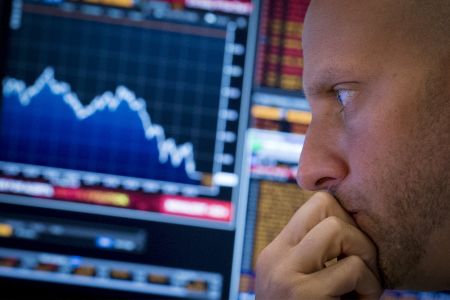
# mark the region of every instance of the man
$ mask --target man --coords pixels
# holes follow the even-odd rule
[[[256,275],[256,299],[329,299],[347,296],[364,299],[378,299],[385,289],[450,290],[450,0],[313,0],[307,12],[303,37],[304,59],[304,88],[313,116],[299,163],[298,182],[305,189],[320,191],[299,209],[276,239],[259,256]]]

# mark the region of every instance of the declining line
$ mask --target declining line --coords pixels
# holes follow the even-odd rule
[[[156,137],[159,153],[159,160],[162,164],[171,159],[171,163],[174,167],[178,167],[184,160],[186,173],[191,179],[198,180],[200,177],[200,173],[196,171],[195,161],[193,155],[193,147],[191,143],[185,143],[179,146],[176,145],[175,141],[171,138],[166,139],[164,130],[159,124],[153,124],[149,115],[146,110],[146,102],[141,98],[136,98],[135,94],[126,87],[121,85],[116,88],[115,94],[109,91],[104,92],[103,94],[94,98],[89,105],[85,106],[80,102],[76,94],[71,91],[70,85],[64,82],[58,82],[54,77],[54,71],[52,67],[47,67],[31,87],[27,87],[23,81],[12,78],[5,78],[3,81],[3,92],[5,96],[13,94],[17,94],[20,102],[22,106],[28,106],[32,98],[41,92],[46,85],[48,86],[55,95],[61,95],[66,104],[70,106],[79,120],[83,120],[93,115],[98,111],[108,109],[111,111],[115,111],[122,101],[126,102],[130,109],[138,114],[146,137],[149,140]]]

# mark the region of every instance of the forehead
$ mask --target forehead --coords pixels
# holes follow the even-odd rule
[[[305,21],[305,30],[303,37],[306,42],[316,42],[324,37],[338,39],[344,39],[351,37],[367,38],[376,36],[375,33],[385,36],[389,36],[394,28],[399,24],[398,19],[401,18],[401,6],[391,3],[397,1],[371,0],[362,1],[358,0],[312,0],[308,9]]]
[[[306,87],[310,86],[310,82],[319,78],[323,80],[335,76],[344,76],[351,73],[366,72],[386,63],[386,59],[392,58],[393,42],[395,38],[392,19],[394,12],[393,4],[387,6],[384,0],[369,0],[365,1],[355,0],[341,0],[337,1],[323,0],[313,0],[308,10],[303,37],[303,45],[305,60],[304,79]]]

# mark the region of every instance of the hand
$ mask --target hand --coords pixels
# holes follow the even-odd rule
[[[356,299],[378,299],[382,292],[378,277],[376,262],[376,248],[367,236],[357,228],[353,220],[330,194],[323,192],[318,192],[313,195],[294,215],[282,231],[259,255],[256,268],[256,300],[301,299],[335,299],[352,292]]]

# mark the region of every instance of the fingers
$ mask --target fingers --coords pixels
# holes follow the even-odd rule
[[[294,215],[286,226],[273,242],[268,245],[259,255],[256,268],[256,291],[257,299],[336,299],[350,292],[357,293],[359,299],[378,299],[381,294],[381,289],[377,278],[376,257],[376,249],[372,242],[357,226],[353,220],[330,194],[320,191],[307,201]],[[332,264],[327,263],[332,259],[336,261]]]
[[[272,273],[262,280],[257,276],[261,274],[257,272],[256,293],[258,300],[269,299],[338,299],[343,295],[351,293],[356,296],[350,299],[362,299],[366,300],[379,299],[382,292],[381,287],[377,279],[361,258],[354,256],[350,256],[341,260],[329,267],[317,272],[309,274],[293,273],[286,273],[278,268],[274,268]]]
[[[298,267],[297,271],[306,274],[318,271],[324,268],[326,262],[334,258],[354,255],[360,257],[375,274],[377,274],[376,257],[376,249],[368,237],[358,229],[336,217],[328,217],[322,221],[307,233],[300,243],[294,247],[289,256],[288,263]]]
[[[358,299],[379,299],[382,292],[381,287],[376,277],[361,258],[357,256],[349,256],[339,261],[335,264],[318,272],[311,274],[308,280],[311,283],[309,287],[311,291],[323,290],[327,297],[338,297],[353,291],[358,294]]]
[[[282,231],[277,238],[282,240],[285,243],[292,246],[298,244],[309,231],[316,225],[328,217],[334,216],[350,224],[355,225],[354,221],[348,214],[339,204],[335,198],[326,192],[317,192],[297,211]]]

